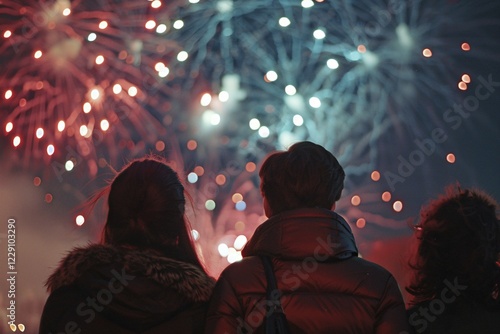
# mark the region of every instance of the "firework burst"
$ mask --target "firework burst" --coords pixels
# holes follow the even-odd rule
[[[390,130],[403,132],[402,128],[410,128],[412,136],[426,133],[436,124],[435,113],[456,101],[463,86],[457,87],[464,74],[463,60],[470,62],[483,55],[471,52],[463,33],[479,21],[468,16],[469,5],[444,1],[338,1],[220,1],[193,1],[172,11],[173,28],[165,35],[183,46],[181,66],[187,75],[183,83],[192,92],[208,91],[211,96],[210,102],[192,113],[210,124],[219,126],[231,138],[244,137],[245,146],[254,151],[261,144],[265,149],[285,147],[297,140],[313,140],[338,153],[343,162],[352,166],[351,173],[366,173],[377,164],[377,140]],[[201,77],[207,79],[211,87],[198,86],[196,79]],[[241,140],[233,140],[231,144],[241,145]],[[208,132],[196,131],[201,137]],[[242,124],[250,124],[244,130]],[[442,12],[450,13],[445,18]]]
[[[165,151],[165,137],[174,133],[182,148],[182,166],[204,212],[200,221],[204,228],[212,227],[210,244],[218,244],[226,231],[249,234],[262,219],[257,190],[256,165],[269,151],[286,147],[298,140],[311,140],[336,153],[347,171],[346,198],[353,199],[355,189],[371,175],[386,166],[385,153],[403,149],[416,138],[427,136],[442,120],[443,111],[460,100],[477,78],[468,64],[491,57],[487,47],[493,38],[479,35],[482,29],[499,25],[481,19],[481,13],[493,11],[489,1],[386,1],[195,0],[183,1],[61,1],[4,1],[0,6],[0,57],[3,65],[0,73],[1,125],[10,143],[28,164],[33,160],[42,160],[64,172],[79,164],[87,166],[93,176],[99,167],[122,156],[133,157],[148,150]],[[348,201],[338,206],[356,221],[363,215],[363,204],[383,201],[380,183],[366,189],[360,206]],[[388,205],[396,212],[402,211],[393,198]],[[242,196],[242,200],[233,203],[234,194]]]
[[[175,54],[178,46],[159,37],[166,26],[151,19],[162,13],[149,2],[118,2],[72,1],[58,0],[45,2],[29,1],[24,2],[10,1],[3,2],[0,8],[2,39],[0,50],[3,64],[0,88],[2,92],[2,125],[13,146],[21,153],[26,164],[40,160],[50,163],[57,169],[70,170],[77,164],[86,164],[85,172],[95,175],[99,166],[120,157],[126,152],[130,154],[144,149],[144,144],[153,143],[166,132],[162,124],[164,113],[168,111],[159,97],[168,97],[172,91],[163,82],[169,71],[166,64],[170,53]]]
[[[199,192],[201,203],[215,204],[212,220],[226,226],[236,224],[225,220],[235,209],[229,198],[239,191],[238,179],[251,177],[246,173],[246,164],[258,162],[271,150],[284,148],[297,141],[311,140],[336,153],[347,172],[346,197],[350,199],[373,172],[380,178],[380,170],[389,166],[382,158],[390,151],[401,151],[415,140],[428,135],[443,122],[442,112],[462,99],[474,77],[469,64],[485,59],[485,48],[492,39],[478,39],[466,32],[492,25],[481,18],[480,12],[490,12],[491,6],[486,2],[471,4],[458,1],[228,1],[192,1],[179,7],[171,7],[172,27],[165,36],[182,46],[176,65],[185,75],[176,78],[189,94],[187,108],[191,117],[191,129],[181,141],[185,143],[194,162],[185,166]],[[370,188],[368,196],[381,207],[387,186],[381,182]],[[352,204],[346,203],[338,207],[357,222],[367,201],[363,196],[363,205],[351,211]],[[386,206],[390,214],[401,212],[404,204],[398,199],[392,199]],[[204,178],[210,178],[209,184],[218,191],[206,194]],[[201,162],[210,175],[196,172]],[[380,216],[373,212],[371,222],[381,223]],[[238,173],[227,172],[227,165],[237,166]],[[377,206],[373,205],[366,210],[376,211]]]

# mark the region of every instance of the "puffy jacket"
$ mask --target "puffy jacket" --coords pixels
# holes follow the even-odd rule
[[[134,333],[202,333],[208,300],[212,292],[215,281],[194,265],[167,258],[154,251],[117,248],[106,245],[92,245],[85,248],[77,248],[70,253],[50,277],[47,284],[51,293],[45,305],[40,324],[40,334],[57,333],[129,334]]]
[[[397,283],[391,274],[382,267],[358,257],[355,242],[350,228],[343,218],[334,212],[329,210],[308,208],[289,211],[273,216],[259,227],[243,251],[243,260],[228,266],[222,273],[216,285],[209,308],[205,333],[262,333],[265,310],[266,290],[267,283],[263,266],[258,255],[266,255],[272,258],[278,289],[282,292],[281,302],[292,333],[381,333],[385,334],[404,333],[409,330],[404,303]]]

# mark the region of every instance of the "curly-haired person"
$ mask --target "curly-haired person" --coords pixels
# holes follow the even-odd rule
[[[500,272],[499,254],[500,250],[500,223],[497,216],[499,206],[493,199],[482,191],[450,187],[445,195],[429,203],[429,205],[421,210],[419,223],[415,228],[419,246],[409,262],[414,271],[412,281],[406,289],[413,297],[411,303],[412,307],[408,310],[409,321],[416,333],[479,333],[483,334],[500,332],[500,301],[499,294]]]

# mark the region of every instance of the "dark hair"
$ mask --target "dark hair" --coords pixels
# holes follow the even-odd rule
[[[345,175],[344,171],[337,160],[331,153],[321,146],[307,141],[293,144],[288,150],[271,154],[264,162],[259,173],[261,180],[261,192],[266,199],[273,214],[292,209],[307,207],[318,207],[330,209],[340,197],[343,187]]]
[[[176,172],[167,165],[165,161],[157,157],[148,157],[132,161],[119,172],[110,184],[108,203],[109,209],[106,223],[103,232],[102,242],[106,244],[156,250],[166,256],[193,264],[204,269],[196,253],[191,236],[189,225],[184,215],[185,209],[185,203],[184,188]]]
[[[419,242],[417,251],[409,263],[411,268],[415,271],[410,285],[405,289],[415,297],[411,303],[415,304],[435,298],[445,287],[446,279],[452,283],[456,280],[467,287],[463,293],[467,298],[486,304],[494,302],[493,294],[498,292],[500,277],[500,269],[497,264],[500,247],[500,224],[496,215],[498,205],[490,196],[479,190],[460,189],[460,187],[450,187],[445,195],[431,202],[427,207],[422,209],[420,215],[420,223],[415,226]]]

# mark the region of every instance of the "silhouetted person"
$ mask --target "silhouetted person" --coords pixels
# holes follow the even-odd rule
[[[447,193],[421,210],[419,222],[415,229],[418,240],[418,248],[409,264],[415,270],[411,284],[405,289],[415,297],[411,302],[413,306],[409,311],[409,320],[416,333],[437,333],[441,334],[452,333],[466,333],[477,334],[500,333],[500,303],[499,294],[500,272],[499,254],[500,250],[500,224],[496,215],[499,209],[498,205],[492,198],[481,191],[454,187],[448,189]]]
[[[191,231],[184,216],[185,200],[184,189],[176,173],[162,161],[155,158],[146,158],[130,162],[114,179],[109,187],[108,214],[103,233],[102,243],[72,250],[62,261],[47,283],[50,294],[45,306],[41,321],[40,330],[41,334],[54,333],[200,333],[203,329],[207,303],[215,282],[206,273],[196,254],[190,235]]]
[[[216,285],[208,312],[206,333],[262,333],[266,310],[266,277],[260,255],[271,256],[278,288],[281,292],[281,302],[292,333],[378,333],[382,334],[395,333],[409,329],[403,300],[397,283],[391,274],[384,268],[360,258],[351,229],[344,219],[333,211],[342,191],[345,174],[335,157],[321,146],[308,142],[293,144],[288,151],[271,154],[264,162],[259,173],[265,212],[269,219],[259,226],[243,251],[243,260],[229,265],[222,273]]]

